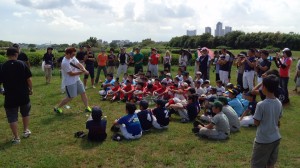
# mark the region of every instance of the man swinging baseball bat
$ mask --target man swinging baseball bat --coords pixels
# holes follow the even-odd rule
[[[72,99],[78,95],[81,95],[81,98],[85,106],[85,111],[87,112],[91,112],[91,108],[88,105],[88,99],[82,82],[80,79],[80,75],[84,73],[85,74],[89,74],[89,73],[79,61],[74,57],[76,54],[76,49],[73,47],[69,47],[71,48],[67,48],[65,52],[65,56],[62,61],[61,66],[63,78],[63,84],[65,87],[66,93],[66,97],[60,102],[58,106],[54,108],[54,111],[58,113],[62,113],[62,111],[61,107],[62,107],[72,100]]]

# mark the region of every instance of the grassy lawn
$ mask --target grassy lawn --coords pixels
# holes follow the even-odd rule
[[[6,119],[3,104],[3,96],[0,97],[0,167],[109,167],[231,167],[249,167],[251,157],[253,141],[255,136],[256,128],[242,128],[240,132],[231,135],[229,140],[225,141],[209,141],[204,139],[200,139],[191,132],[192,124],[180,124],[178,116],[173,115],[168,129],[163,131],[153,130],[150,133],[144,134],[140,140],[115,142],[110,139],[112,132],[107,128],[108,136],[106,141],[102,143],[92,143],[84,139],[76,139],[73,135],[75,131],[85,130],[85,123],[88,117],[88,113],[83,113],[84,107],[79,96],[68,104],[71,108],[65,109],[63,115],[58,115],[53,112],[53,108],[65,95],[60,93],[60,80],[57,69],[50,85],[45,85],[45,80],[39,68],[33,68],[33,86],[34,94],[31,98],[32,106],[30,127],[32,134],[30,138],[22,140],[20,145],[11,145],[12,134]],[[281,123],[281,128],[282,140],[280,146],[279,160],[276,167],[298,167],[300,164],[300,147],[299,142],[300,136],[298,128],[300,127],[299,102],[300,104],[299,94],[292,93],[295,84],[290,80],[289,86],[291,94],[291,101],[290,105],[284,107],[284,114]],[[101,101],[98,92],[100,88],[98,85],[96,89],[88,89],[87,92],[91,106],[96,105],[100,106],[107,117],[109,128],[115,119],[125,114],[125,107],[124,103],[113,103]],[[236,81],[235,73],[232,73],[232,82]],[[21,134],[22,129],[21,122],[19,122],[20,126],[19,130]],[[212,82],[216,76],[211,74]],[[189,71],[193,72],[193,67],[189,67]],[[292,77],[294,74],[294,66],[293,64]],[[175,66],[172,73],[175,75]]]

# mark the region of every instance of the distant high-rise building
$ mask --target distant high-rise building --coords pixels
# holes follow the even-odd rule
[[[187,30],[187,36],[196,36],[196,30]]]
[[[215,35],[216,36],[223,36],[222,28],[223,26],[221,22],[219,22],[216,24]]]
[[[211,34],[211,27],[205,27],[205,33],[207,33]]]
[[[226,35],[228,33],[232,32],[232,27],[228,26],[225,26],[225,31],[224,35]]]

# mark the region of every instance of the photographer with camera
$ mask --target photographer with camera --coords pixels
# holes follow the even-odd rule
[[[282,54],[281,56],[279,52],[276,53],[276,57],[274,58],[275,64],[279,69],[280,81],[280,85],[284,90],[286,95],[285,95],[287,99],[286,100],[286,101],[282,103],[288,103],[289,101],[288,84],[290,73],[290,67],[292,64],[292,57],[291,59],[292,54],[291,50],[289,48],[285,48],[282,50]]]
[[[257,84],[261,83],[262,81],[262,74],[263,74],[270,69],[271,65],[271,62],[267,59],[269,55],[269,52],[266,50],[261,50],[261,61],[257,61],[256,69],[257,73]]]
[[[246,92],[253,89],[254,85],[254,69],[256,65],[255,51],[256,50],[251,48],[251,49],[248,50],[248,57],[247,57],[242,61],[240,62],[244,63],[245,68],[244,66],[243,81],[243,88]]]

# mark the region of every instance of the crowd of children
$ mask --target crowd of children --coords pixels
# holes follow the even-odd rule
[[[109,99],[111,102],[118,101],[122,101],[126,102],[126,115],[114,121],[113,125],[111,129],[115,133],[111,139],[118,141],[125,139],[138,139],[142,137],[143,133],[148,131],[152,128],[159,129],[163,129],[168,128],[171,114],[179,114],[181,123],[193,123],[193,132],[201,137],[218,140],[224,140],[229,138],[231,133],[238,132],[241,126],[247,127],[251,126],[266,127],[270,126],[263,115],[267,110],[264,104],[274,101],[279,109],[271,109],[277,112],[275,121],[278,122],[282,111],[281,103],[279,99],[280,92],[278,92],[279,84],[278,71],[272,70],[263,75],[263,82],[254,88],[252,91],[242,92],[240,87],[229,83],[224,87],[223,81],[217,81],[215,86],[211,86],[210,81],[201,79],[201,72],[197,72],[194,80],[188,73],[179,68],[177,75],[172,78],[172,75],[166,70],[162,72],[160,77],[156,77],[152,78],[142,73],[135,75],[124,75],[124,79],[120,82],[114,80],[112,75],[108,74],[106,80],[102,85],[103,89],[99,92],[103,100]],[[263,146],[260,141],[268,143],[276,138],[276,144],[271,143],[278,154],[278,148],[280,137],[278,131],[273,139],[263,139],[262,134],[273,134],[261,128],[258,128],[257,137],[262,139],[256,139],[255,145],[260,147],[260,149],[253,149],[252,164],[265,164],[260,162],[256,163],[258,157],[262,155],[258,153],[268,146]],[[97,131],[102,138],[97,138],[102,141],[106,135],[105,131],[106,121],[99,120],[99,116],[96,120],[101,128]],[[259,106],[256,101],[256,95],[260,96],[262,100],[259,111],[255,108]],[[89,120],[86,127],[90,130],[96,127]],[[152,101],[156,104],[155,108],[149,110],[149,105]],[[277,82],[269,83],[265,83],[273,80]],[[204,111],[202,115],[199,115],[200,111]],[[95,117],[93,108],[92,116]],[[89,137],[95,134],[89,133]],[[136,109],[138,104],[139,110]],[[276,156],[269,156],[271,158]]]

